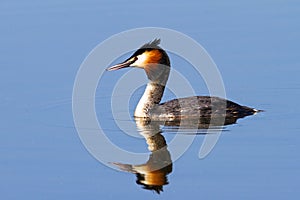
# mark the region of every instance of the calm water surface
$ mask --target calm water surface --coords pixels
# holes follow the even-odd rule
[[[229,199],[295,199],[299,198],[300,161],[299,156],[300,148],[299,105],[300,89],[299,34],[300,4],[296,1],[255,1],[249,2],[231,1],[203,3],[195,1],[183,4],[179,1],[165,2],[147,2],[133,1],[129,3],[114,1],[20,1],[1,1],[0,6],[1,35],[0,40],[1,91],[0,98],[1,139],[0,144],[0,191],[2,199],[118,199],[126,197],[133,199],[180,199],[184,198]],[[186,153],[165,171],[168,181],[160,195],[153,191],[145,190],[142,185],[136,183],[137,177],[132,173],[117,171],[105,166],[92,157],[81,143],[73,123],[71,104],[72,87],[79,66],[88,53],[99,43],[113,34],[132,28],[146,26],[158,26],[178,30],[190,36],[204,46],[218,66],[224,81],[228,98],[244,105],[266,110],[266,112],[239,120],[237,124],[225,127],[220,139],[210,155],[200,161],[198,154],[204,136],[199,134]],[[104,73],[105,91],[98,87],[96,102],[97,114],[110,132],[109,138],[121,147],[134,152],[148,152],[145,139],[128,136],[118,129],[112,117],[109,109],[100,109],[104,103],[110,103],[109,88],[113,87],[114,81],[125,72],[121,71],[113,74]],[[198,94],[208,94],[202,80],[190,79]],[[143,88],[139,88],[131,98],[129,107],[132,113]],[[173,68],[179,70],[188,63],[172,56]],[[167,143],[174,137],[174,133],[167,132],[162,134]],[[167,91],[164,100],[172,99],[172,93]],[[187,77],[193,72],[186,69]],[[136,127],[127,131],[137,132]],[[126,98],[126,94],[120,94],[120,98]],[[164,159],[169,159],[167,150]]]

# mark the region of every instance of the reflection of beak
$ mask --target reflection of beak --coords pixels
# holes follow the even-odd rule
[[[106,69],[108,71],[118,70],[124,68],[131,67],[129,66],[133,63],[132,60],[129,60],[125,61],[121,63],[115,65]]]

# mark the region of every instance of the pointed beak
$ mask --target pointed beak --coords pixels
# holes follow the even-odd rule
[[[131,67],[129,66],[133,63],[132,60],[129,60],[125,61],[121,63],[117,64],[106,69],[108,71],[118,70],[124,68]]]

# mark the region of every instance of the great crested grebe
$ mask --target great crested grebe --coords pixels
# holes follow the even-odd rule
[[[192,118],[223,118],[241,118],[246,116],[255,114],[258,110],[237,104],[237,103],[217,97],[203,96],[197,96],[175,99],[162,103],[160,103],[170,71],[170,61],[166,52],[162,48],[158,46],[160,43],[160,39],[155,39],[154,41],[145,44],[134,53],[133,55],[123,62],[108,68],[107,71],[116,70],[129,67],[136,67],[144,69],[149,80],[146,89],[137,106],[134,113],[134,117],[141,118],[148,118],[158,120]]]

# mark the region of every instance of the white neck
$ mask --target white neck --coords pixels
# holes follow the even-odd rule
[[[142,97],[141,98],[135,110],[134,116],[137,117],[150,117],[149,114],[149,110],[151,110],[154,106],[159,104],[163,95],[163,94],[165,87],[166,86],[153,82],[149,82]]]

